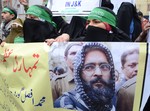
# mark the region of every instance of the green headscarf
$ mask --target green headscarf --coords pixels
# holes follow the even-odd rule
[[[97,8],[99,7],[95,8],[94,8],[88,16],[88,20],[93,20],[94,19],[98,20],[102,22],[105,22],[111,25],[112,26],[116,27],[116,19],[115,15],[114,15],[105,9],[101,8]]]
[[[51,15],[44,10],[43,8],[33,5],[34,6],[29,7],[29,8],[26,13],[27,14],[31,14],[44,20],[50,23],[55,27],[56,27],[56,25],[52,20],[52,15]]]

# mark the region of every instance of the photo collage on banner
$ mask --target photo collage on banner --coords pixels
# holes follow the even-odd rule
[[[114,111],[123,111],[123,109],[134,111],[142,110],[144,108],[150,93],[147,90],[147,85],[149,81],[149,75],[148,71],[149,61],[149,55],[147,55],[147,43],[132,43],[88,42],[67,42],[59,43],[55,42],[52,46],[48,47],[46,43],[26,44],[7,44],[3,47],[0,47],[0,92],[0,111],[4,111],[8,110],[15,111],[68,111],[76,110],[83,111],[88,111],[91,109],[97,111],[109,110]],[[124,106],[131,106],[129,107],[122,107]]]
[[[91,108],[96,111],[102,111],[105,109],[110,109],[113,111],[123,111],[124,109],[132,111],[137,111],[137,105],[140,106],[142,87],[143,87],[141,83],[143,82],[144,74],[145,63],[146,49],[146,44],[134,43],[121,43],[95,42],[97,43],[91,42],[70,42],[66,43],[59,44],[59,43],[52,45],[49,57],[50,72],[53,103],[55,109],[63,108],[71,110],[87,111]],[[126,108],[123,106],[131,106]]]

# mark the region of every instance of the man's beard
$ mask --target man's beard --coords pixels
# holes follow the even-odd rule
[[[86,92],[88,97],[94,102],[98,103],[99,104],[106,104],[110,103],[114,95],[113,80],[106,81],[101,78],[97,78],[93,80],[87,83],[88,82],[83,81],[83,86]],[[94,83],[98,83],[99,82],[105,86],[103,87],[94,88],[93,85]]]

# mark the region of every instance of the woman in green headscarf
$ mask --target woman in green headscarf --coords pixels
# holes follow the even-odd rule
[[[116,27],[117,21],[115,13],[110,9],[105,7],[97,7],[93,9],[88,16],[87,20],[86,31],[86,35],[83,39],[83,41],[109,41],[107,42],[114,41],[130,41],[129,37],[124,33]]]
[[[23,28],[25,43],[30,42],[43,42],[47,39],[51,39],[53,42],[55,38],[59,35],[56,28],[56,24],[52,21],[52,12],[46,7],[39,5],[34,5],[30,7],[29,7],[26,13],[26,20],[24,22]]]

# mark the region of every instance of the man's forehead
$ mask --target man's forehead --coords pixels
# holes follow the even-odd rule
[[[68,51],[70,52],[75,51],[77,51],[81,49],[81,45],[76,45],[72,46]]]

